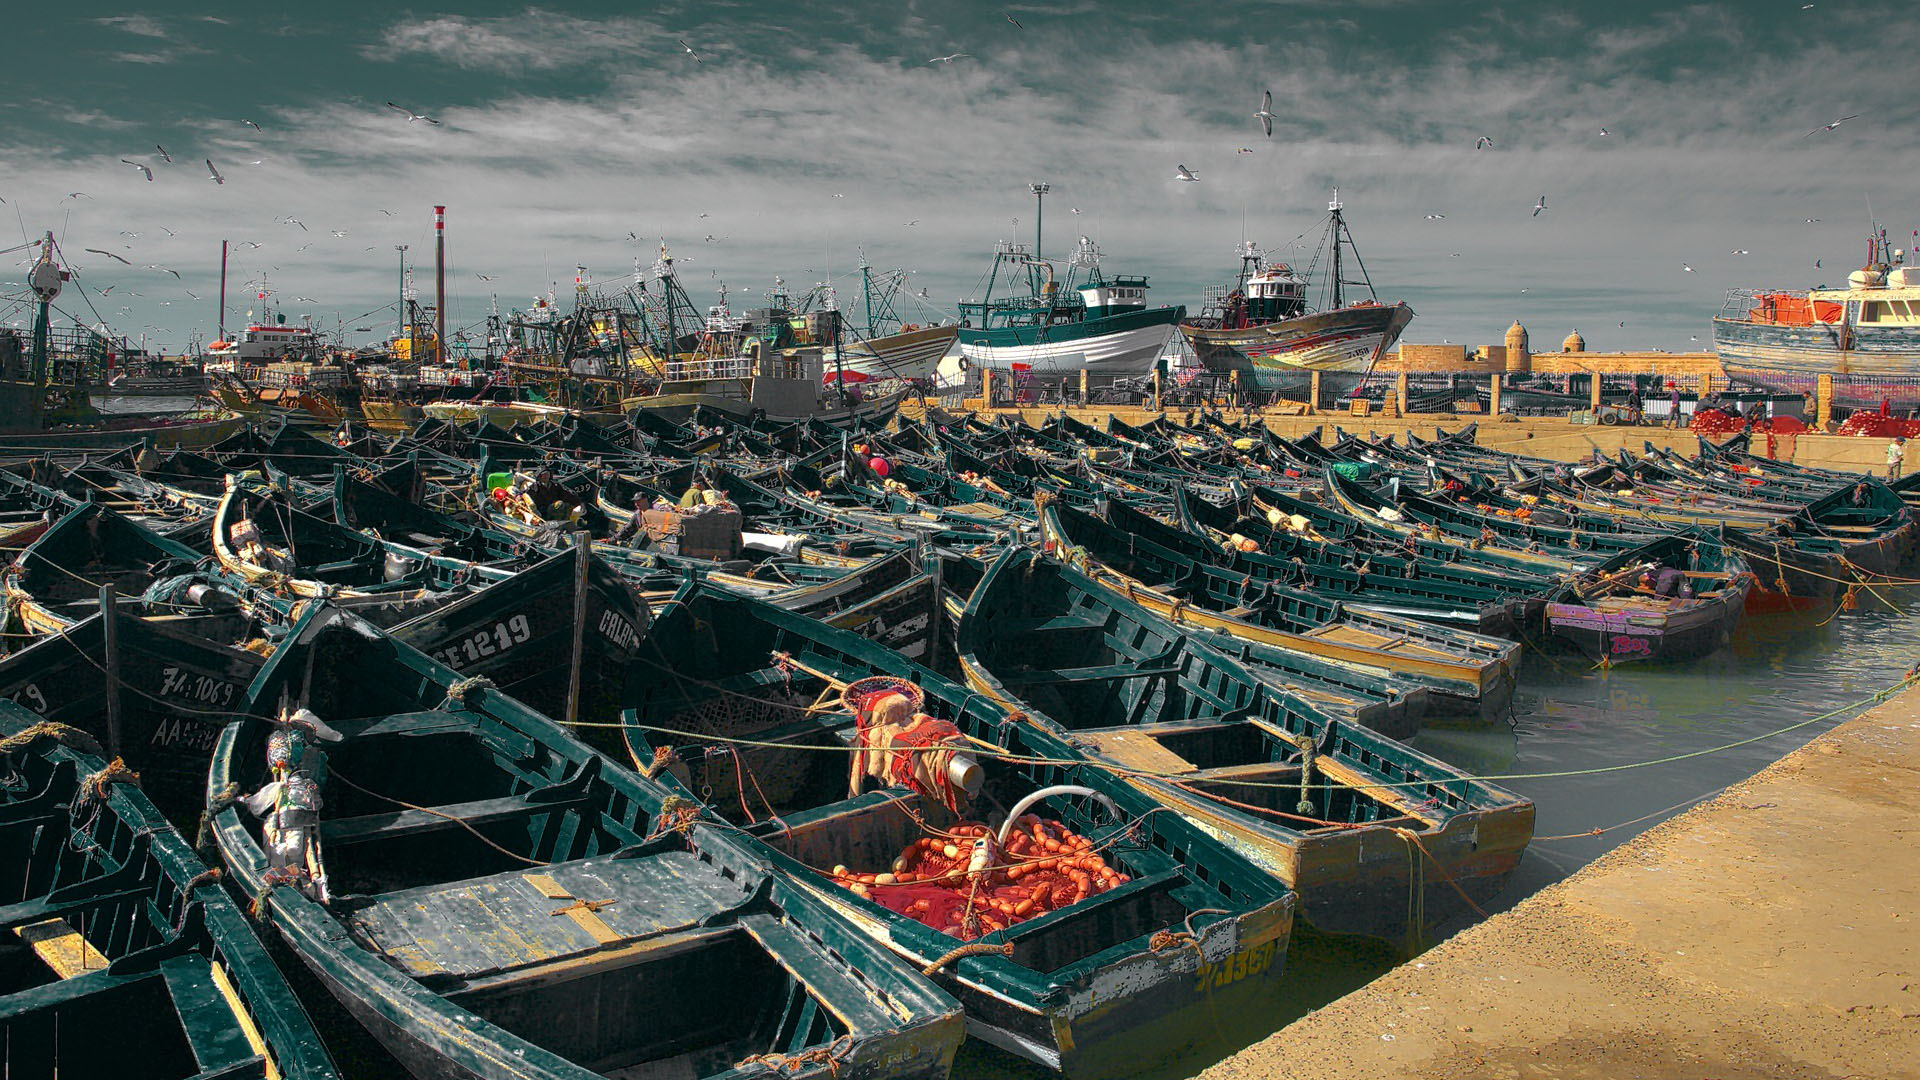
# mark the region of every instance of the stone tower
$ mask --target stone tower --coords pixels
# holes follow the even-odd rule
[[[1516,319],[1505,335],[1505,373],[1510,376],[1529,374],[1531,369],[1527,330]]]
[[[1563,341],[1562,346],[1563,352],[1574,353],[1585,351],[1585,343],[1583,338],[1575,328]]]

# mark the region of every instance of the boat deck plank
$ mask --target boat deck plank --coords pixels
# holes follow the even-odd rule
[[[352,915],[356,928],[378,949],[416,977],[442,974],[470,978],[564,959],[613,945],[690,929],[714,913],[742,902],[747,896],[737,883],[716,875],[695,853],[670,851],[632,860],[603,856],[459,882],[413,888],[383,895]]]

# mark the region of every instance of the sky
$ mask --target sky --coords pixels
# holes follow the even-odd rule
[[[302,12],[260,5],[52,5],[8,22],[12,61],[0,74],[0,248],[53,231],[79,282],[59,307],[170,351],[215,336],[220,240],[230,241],[229,323],[243,320],[263,274],[287,314],[329,329],[392,331],[402,243],[424,302],[432,299],[432,205],[448,205],[449,326],[467,326],[554,289],[569,304],[577,265],[609,287],[666,243],[696,304],[712,303],[723,280],[735,309],[757,306],[778,275],[796,292],[831,279],[848,299],[859,260],[905,269],[930,302],[903,315],[937,319],[980,291],[996,240],[1033,240],[1032,180],[1048,181],[1044,250],[1062,256],[1082,234],[1099,243],[1108,272],[1149,274],[1154,302],[1199,307],[1202,286],[1231,279],[1243,237],[1285,262],[1307,262],[1335,185],[1379,298],[1413,305],[1410,342],[1495,343],[1518,317],[1539,348],[1578,328],[1592,349],[1703,349],[1728,288],[1838,285],[1863,258],[1870,219],[1902,245],[1920,222],[1913,178],[1920,173],[1920,1],[1756,0],[1730,4],[1301,2],[815,3],[702,3],[424,6],[329,1]],[[0,298],[22,296],[19,251],[0,263]],[[1269,138],[1254,115],[1270,89],[1278,119]],[[0,299],[0,325],[30,317],[21,303]]]

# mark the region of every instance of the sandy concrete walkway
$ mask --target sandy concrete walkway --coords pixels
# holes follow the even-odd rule
[[[1920,688],[1875,708],[1718,797],[1613,851],[1573,877],[1468,931],[1201,1074],[1207,1080],[1250,1078],[1645,1078],[1664,1080],[1920,1077]]]

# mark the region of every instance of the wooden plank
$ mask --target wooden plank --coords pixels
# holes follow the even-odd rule
[[[57,917],[17,927],[14,932],[32,948],[33,952],[62,979],[68,979],[85,973],[104,969],[109,961],[84,936],[63,919]]]
[[[1076,737],[1092,744],[1097,751],[1122,766],[1158,775],[1174,775],[1194,772],[1196,766],[1169,749],[1152,736],[1135,731],[1105,731],[1097,734],[1077,733]]]
[[[264,1080],[280,1080],[281,1075],[270,1051],[254,1019],[245,1006],[224,967],[219,961],[211,963],[211,976],[218,991],[229,1007],[249,1045],[264,1061]]]
[[[584,802],[582,798],[537,803],[531,802],[524,796],[516,795],[494,799],[447,805],[426,809],[383,812],[321,822],[322,839],[329,844],[349,844],[374,840],[390,835],[425,832],[503,821],[538,813],[559,812]]]

